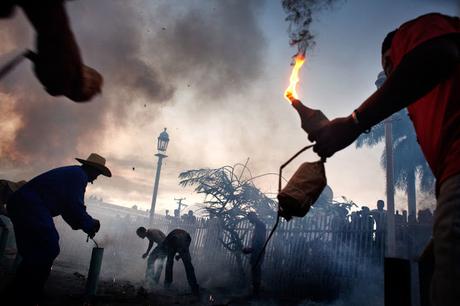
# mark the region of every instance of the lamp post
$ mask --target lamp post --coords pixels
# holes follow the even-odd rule
[[[152,227],[154,215],[158,190],[160,175],[162,163],[162,160],[168,156],[165,154],[169,141],[169,136],[167,132],[165,127],[164,131],[159,134],[157,145],[157,154],[155,154],[158,158],[155,180],[154,185],[151,205],[149,223]]]
[[[394,215],[395,211],[394,196],[394,177],[393,154],[393,145],[392,124],[392,120],[391,116],[384,121],[385,141],[386,167],[386,187],[387,201],[387,205],[386,244],[386,256],[392,257],[396,255],[395,236],[395,220]],[[386,74],[382,70],[378,75],[375,85],[379,88],[382,86],[386,79]]]

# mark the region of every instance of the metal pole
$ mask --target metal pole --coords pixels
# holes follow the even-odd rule
[[[158,160],[156,174],[152,198],[150,213],[149,225],[152,226],[153,224],[154,215],[158,190],[161,169],[163,157],[164,158],[168,157],[164,154],[158,153],[154,155],[158,157]]]

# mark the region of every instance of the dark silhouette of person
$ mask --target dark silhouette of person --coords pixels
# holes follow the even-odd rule
[[[375,236],[377,249],[381,252],[383,250],[385,243],[384,238],[385,240],[386,218],[386,212],[384,209],[384,201],[382,200],[378,200],[377,203],[377,209],[372,210],[371,214],[374,220],[375,220],[376,228],[376,238]]]
[[[34,64],[34,69],[36,76],[45,88],[48,93],[53,96],[64,96],[76,102],[85,102],[91,100],[96,94],[100,93],[103,81],[102,76],[94,69],[83,64],[79,48],[71,28],[67,14],[64,0],[31,1],[25,0],[2,0],[0,3],[0,18],[6,18],[12,16],[16,7],[19,6],[24,12],[36,32],[36,45],[37,49],[36,53],[30,51],[27,57],[31,59]]]
[[[147,285],[150,289],[152,286],[152,281],[158,283],[160,278],[163,267],[164,258],[166,258],[166,253],[162,251],[161,244],[164,240],[166,236],[161,230],[155,229],[148,229],[148,230],[144,227],[139,227],[136,231],[137,235],[142,239],[147,238],[149,242],[148,247],[146,251],[142,256],[144,259],[148,256],[145,278]],[[155,242],[157,244],[156,248],[148,255]]]
[[[257,216],[256,212],[250,212],[247,216],[248,220],[254,227],[251,244],[251,247],[243,248],[243,253],[250,254],[251,275],[252,281],[252,289],[254,294],[257,295],[260,293],[261,279],[262,274],[261,267],[263,263],[265,255],[265,252],[261,253],[262,252],[266,237],[266,226]]]
[[[186,273],[187,280],[192,291],[193,295],[199,295],[199,286],[197,282],[195,273],[194,268],[191,261],[191,257],[190,253],[189,248],[191,241],[191,236],[185,230],[179,229],[174,229],[169,233],[160,245],[160,251],[167,254],[167,259],[165,273],[165,280],[164,284],[166,288],[169,288],[173,281],[173,273],[174,257],[177,260],[181,259],[184,265]],[[175,257],[176,253],[178,255]]]
[[[179,209],[175,209],[173,212],[174,214],[174,218],[179,219],[180,219],[180,213]]]
[[[8,288],[7,294],[10,305],[36,305],[41,298],[44,285],[49,275],[54,259],[59,255],[59,236],[53,221],[53,217],[61,215],[64,220],[75,230],[81,229],[92,238],[98,231],[100,227],[99,221],[91,217],[86,211],[84,200],[85,190],[88,182],[92,183],[100,175],[111,177],[111,172],[105,165],[105,159],[93,152],[86,160],[77,158],[82,164],[81,166],[70,166],[57,168],[41,174],[25,184],[10,197],[7,204],[8,214],[13,224],[18,252],[22,258],[22,262],[18,266],[16,275],[12,283]]]

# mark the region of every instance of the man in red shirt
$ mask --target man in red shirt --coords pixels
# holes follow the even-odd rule
[[[382,45],[382,63],[387,79],[383,86],[367,99],[348,117],[334,119],[309,135],[310,141],[315,141],[314,151],[324,158],[332,156],[336,152],[350,145],[360,134],[394,113],[407,107],[417,135],[420,146],[437,180],[436,186],[437,204],[433,233],[435,268],[432,284],[432,301],[435,306],[459,305],[460,301],[460,22],[459,18],[435,13],[421,16],[402,25],[396,30],[388,34]]]

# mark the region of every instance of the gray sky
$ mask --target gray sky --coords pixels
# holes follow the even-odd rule
[[[290,57],[297,51],[289,46],[285,16],[279,1],[258,0],[246,1],[119,1],[113,0],[85,1],[69,2],[68,9],[85,61],[101,71],[105,79],[104,94],[89,104],[79,105],[66,100],[47,97],[33,76],[29,65],[23,65],[0,85],[0,176],[11,179],[28,179],[47,169],[73,163],[73,157],[85,157],[94,151],[106,157],[114,175],[111,179],[101,178],[88,188],[86,193],[101,196],[108,202],[149,209],[156,162],[156,138],[166,126],[171,139],[162,171],[157,207],[158,212],[175,208],[174,197],[186,197],[189,205],[203,199],[178,185],[178,174],[184,170],[205,167],[216,167],[249,161],[248,165],[254,175],[277,171],[278,166],[308,142],[296,112],[282,97],[290,72]],[[340,1],[332,8],[315,14],[312,29],[316,37],[316,46],[307,54],[308,60],[301,73],[300,97],[307,106],[320,109],[330,118],[347,115],[375,90],[374,82],[380,69],[380,45],[385,34],[403,22],[425,13],[435,11],[459,16],[459,3],[453,0],[357,1]],[[329,183],[336,197],[345,196],[359,204],[374,207],[377,199],[385,198],[385,178],[379,162],[382,147],[357,150],[352,146],[327,160],[326,169]],[[14,52],[33,45],[33,34],[19,11],[14,20],[0,20],[0,62],[5,62]],[[276,193],[277,183],[275,175],[254,181],[265,192]],[[285,173],[288,178],[300,162],[317,159],[313,153],[302,155]],[[406,206],[403,194],[397,193],[397,208]]]

